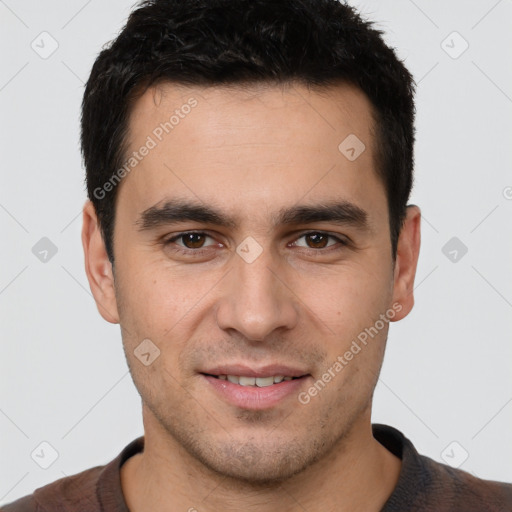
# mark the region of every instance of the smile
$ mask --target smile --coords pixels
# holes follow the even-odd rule
[[[229,375],[211,375],[211,376],[220,380],[226,380],[234,384],[238,384],[242,386],[246,386],[265,387],[280,383],[284,381],[290,381],[300,377],[282,376],[256,377],[245,376]]]
[[[253,410],[268,410],[284,405],[285,401],[296,398],[299,392],[308,385],[311,375],[298,372],[283,371],[283,373],[295,373],[295,375],[283,375],[278,371],[255,372],[239,369],[243,371],[226,373],[225,370],[213,373],[200,373],[206,386],[205,393],[211,393],[223,402],[240,409]],[[255,373],[258,375],[247,375],[247,373]]]

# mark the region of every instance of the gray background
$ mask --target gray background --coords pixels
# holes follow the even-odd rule
[[[411,201],[421,206],[424,215],[422,248],[416,283],[416,305],[409,317],[391,328],[386,358],[375,396],[374,420],[401,428],[421,452],[485,478],[512,482],[512,377],[512,235],[512,175],[510,167],[512,147],[511,0],[452,1],[390,0],[352,2],[385,31],[387,41],[396,48],[419,83],[417,97],[416,187]],[[0,73],[1,147],[0,225],[3,249],[0,270],[1,351],[0,446],[0,505],[57,479],[109,461],[130,441],[143,433],[139,397],[132,383],[122,351],[119,327],[104,322],[97,312],[85,276],[80,238],[80,214],[85,195],[78,143],[79,111],[84,82],[102,45],[116,36],[133,5],[133,1],[66,0],[0,0],[0,42],[3,54]],[[46,236],[58,250],[55,255],[49,248]]]

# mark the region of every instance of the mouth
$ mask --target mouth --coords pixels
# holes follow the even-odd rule
[[[228,381],[233,384],[237,384],[242,386],[259,387],[266,387],[285,382],[302,378],[304,376],[299,376],[295,377],[279,375],[277,376],[259,377],[255,377],[239,375],[228,375],[224,374],[218,375],[208,374],[202,374],[220,380]]]
[[[241,409],[252,410],[261,410],[274,408],[284,403],[286,399],[296,397],[300,391],[307,383],[312,375],[299,369],[295,369],[283,366],[273,365],[256,370],[240,365],[231,365],[199,372],[207,385],[206,392],[213,391],[216,397],[229,404]]]

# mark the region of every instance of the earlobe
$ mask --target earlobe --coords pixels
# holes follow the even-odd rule
[[[104,319],[111,323],[119,323],[119,318],[115,294],[113,270],[107,254],[94,206],[90,200],[87,200],[84,206],[83,211],[82,241],[84,252],[85,268],[91,291],[95,300],[98,310]]]
[[[420,209],[416,205],[411,205],[407,207],[406,217],[398,240],[397,253],[395,264],[393,296],[393,303],[399,303],[402,307],[400,311],[394,318],[393,321],[397,321],[403,319],[412,309],[414,305],[414,282],[419,254],[421,237],[420,233],[421,215]]]

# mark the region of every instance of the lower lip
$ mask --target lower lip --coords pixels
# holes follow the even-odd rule
[[[276,406],[286,398],[292,396],[297,397],[300,389],[304,384],[308,376],[302,377],[288,381],[283,381],[279,383],[264,387],[250,386],[244,386],[203,374],[204,378],[225,401],[242,409],[261,410],[267,409]]]

